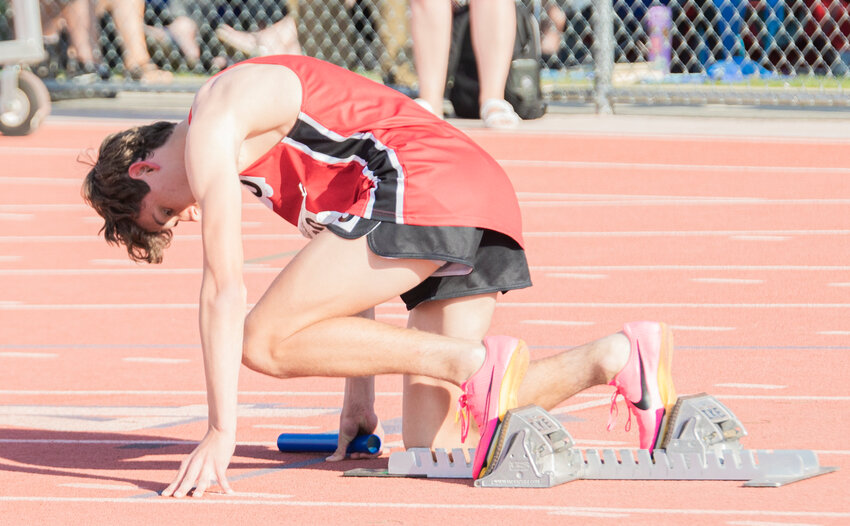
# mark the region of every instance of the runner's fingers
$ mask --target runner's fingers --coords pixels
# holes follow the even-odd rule
[[[334,462],[346,459],[347,442],[345,445],[340,445],[334,453],[326,458],[326,461]]]
[[[174,494],[175,490],[183,479],[189,464],[189,457],[185,457],[181,463],[177,475],[173,481],[161,494],[163,496],[171,496]]]
[[[189,464],[185,475],[177,489],[174,493],[174,496],[178,498],[185,496],[192,488],[194,484],[198,479],[203,463],[203,461],[193,457]]]
[[[226,468],[221,468],[223,467],[217,465],[215,469],[216,469],[216,477],[221,488],[228,494],[233,494],[234,490],[230,486],[226,476]]]
[[[193,498],[198,498],[202,497],[205,492],[210,485],[211,473],[205,469],[201,474],[197,482],[197,484],[192,494]]]
[[[372,459],[380,457],[383,451],[378,451],[377,453],[357,452],[351,453],[350,456],[351,459]]]
[[[326,461],[331,461],[331,462],[343,460],[346,458],[347,450],[350,443],[353,438],[342,432],[340,432],[338,436],[338,446],[335,452],[331,456],[326,457]]]

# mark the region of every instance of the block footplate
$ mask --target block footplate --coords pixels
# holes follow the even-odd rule
[[[559,422],[542,408],[532,405],[508,411],[491,444],[492,459],[475,482],[476,487],[550,487],[577,479],[640,480],[746,480],[744,486],[773,487],[831,472],[838,468],[820,466],[816,454],[809,450],[745,450],[739,440],[747,434],[742,424],[729,409],[712,396],[700,394],[681,397],[666,417],[662,429],[666,429],[652,453],[647,450],[581,449],[575,447],[572,438]],[[388,470],[390,474],[442,478],[471,478],[474,450],[433,451],[425,447],[391,454]]]

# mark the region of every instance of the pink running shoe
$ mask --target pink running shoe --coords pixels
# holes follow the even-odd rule
[[[629,358],[625,366],[609,383],[617,388],[612,398],[611,410],[608,429],[613,427],[616,417],[616,399],[619,394],[624,397],[630,410],[626,431],[630,429],[632,413],[637,418],[640,436],[640,448],[652,451],[663,436],[664,415],[676,404],[677,397],[671,375],[673,344],[672,332],[666,324],[653,322],[634,322],[624,325],[624,332],[631,342],[631,350]]]
[[[497,336],[484,338],[484,343],[487,352],[484,364],[460,387],[463,391],[458,404],[458,415],[462,420],[462,442],[468,434],[470,412],[477,424],[481,437],[476,449],[473,465],[473,479],[477,479],[485,466],[493,436],[500,420],[508,410],[517,407],[517,394],[529,364],[529,352],[525,342],[512,337]]]

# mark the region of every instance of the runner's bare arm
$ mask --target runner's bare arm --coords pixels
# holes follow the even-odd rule
[[[231,492],[224,473],[235,449],[238,374],[241,365],[243,326],[246,310],[246,293],[242,275],[243,257],[241,233],[241,210],[242,194],[237,172],[247,139],[265,136],[281,138],[292,126],[300,108],[301,86],[293,72],[279,66],[241,66],[222,75],[199,92],[193,105],[191,126],[187,135],[185,158],[188,180],[201,210],[204,268],[199,304],[201,334],[209,410],[209,430],[198,448],[183,462],[176,478],[162,495],[182,497],[197,483],[193,496],[201,497],[213,478],[227,491]]]
[[[383,429],[374,410],[375,391],[374,376],[367,377],[346,378],[343,407],[340,414],[339,438],[337,450],[325,459],[329,461],[336,461],[343,460],[348,456],[347,451],[350,442],[360,434],[377,434],[383,442]],[[352,459],[379,457],[381,450],[375,454],[361,453],[354,452],[350,455]],[[375,320],[375,311],[374,307],[361,312],[357,316],[371,320]]]

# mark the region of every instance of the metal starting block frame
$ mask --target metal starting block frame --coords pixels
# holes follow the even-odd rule
[[[542,408],[531,405],[508,411],[491,444],[493,459],[474,484],[478,487],[550,487],[578,479],[639,480],[740,480],[750,487],[775,487],[831,472],[838,468],[820,466],[816,454],[809,450],[744,450],[739,440],[748,433],[734,414],[713,396],[702,394],[681,397],[666,417],[662,428],[667,430],[652,453],[647,450],[580,449],[575,447],[573,439],[558,421]],[[471,478],[474,449],[451,451],[413,448],[403,452],[391,453],[387,473],[398,476],[425,476],[431,478]]]

